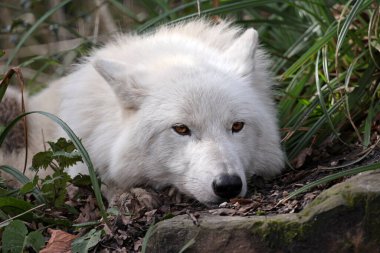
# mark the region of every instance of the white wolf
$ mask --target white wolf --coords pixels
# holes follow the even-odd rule
[[[193,20],[188,22],[162,27],[153,32],[142,35],[124,35],[98,49],[70,74],[54,83],[41,93],[27,100],[27,110],[45,110],[58,115],[71,127],[82,140],[103,182],[114,189],[127,190],[135,186],[148,185],[158,188],[170,185],[204,203],[213,203],[237,196],[245,196],[247,189],[247,178],[254,174],[268,176],[278,173],[283,166],[283,153],[281,149],[275,109],[271,94],[272,78],[268,71],[268,61],[264,53],[258,46],[258,34],[253,28],[245,30],[222,21],[217,24],[204,20]],[[40,116],[33,116],[28,119],[29,129],[30,154],[43,150],[43,140],[50,140],[62,135],[57,126]],[[2,151],[0,164],[13,163],[22,151]],[[82,163],[69,169],[71,174],[83,173],[87,170]],[[24,159],[18,159],[20,165]]]

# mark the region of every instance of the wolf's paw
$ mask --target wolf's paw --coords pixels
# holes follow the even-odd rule
[[[170,187],[168,190],[167,194],[170,200],[175,203],[177,204],[185,202],[187,202],[191,199],[188,196],[180,192],[177,188],[173,187]]]
[[[157,208],[161,205],[161,201],[158,194],[154,191],[149,189],[133,188],[126,192],[121,192],[115,193],[112,197],[110,201],[110,206],[115,206],[125,210],[131,213],[137,214],[146,211],[152,210]]]
[[[132,201],[136,201],[136,205],[141,208],[146,208],[149,210],[155,209],[159,207],[162,204],[158,194],[153,190],[149,189],[136,188],[132,188],[130,191]]]

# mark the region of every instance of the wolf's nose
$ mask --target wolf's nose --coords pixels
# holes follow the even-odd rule
[[[216,195],[224,199],[229,199],[235,197],[241,192],[242,186],[242,182],[241,178],[237,175],[235,175],[223,174],[219,176],[212,182],[212,186],[214,191]]]

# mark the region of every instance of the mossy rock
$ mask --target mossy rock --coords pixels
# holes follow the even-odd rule
[[[192,220],[186,215],[174,217],[174,218],[157,223],[148,239],[146,252],[154,252],[177,253],[181,251],[186,252],[257,252],[262,253],[271,252],[275,253],[286,252],[302,253],[323,252],[368,252],[375,253],[380,252],[380,171],[375,171],[358,175],[323,192],[301,212],[297,214],[266,216],[242,217],[218,216],[202,213],[199,219],[199,226],[194,225]]]

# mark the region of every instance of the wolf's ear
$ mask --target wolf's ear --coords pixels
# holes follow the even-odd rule
[[[143,88],[138,85],[127,73],[127,68],[126,64],[118,61],[97,59],[93,63],[94,67],[100,75],[104,78],[114,91],[116,95],[120,100],[123,106],[128,109],[138,109],[140,106],[146,94]]]
[[[232,45],[225,51],[225,57],[231,62],[236,65],[237,70],[239,74],[244,75],[242,76],[249,74],[253,67],[252,65],[254,56],[258,45],[258,35],[257,31],[252,28],[248,29],[234,41]]]

